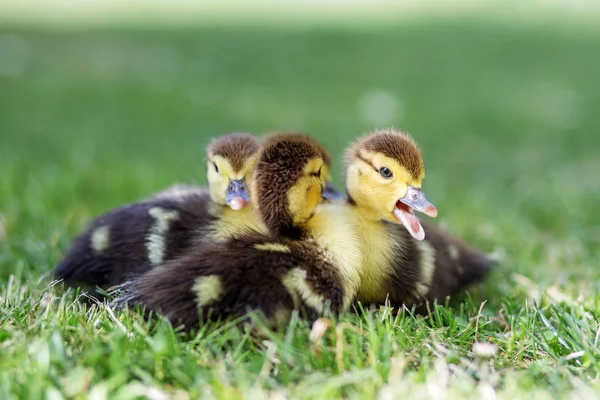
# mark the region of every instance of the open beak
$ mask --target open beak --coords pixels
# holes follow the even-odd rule
[[[249,201],[249,197],[247,189],[245,182],[245,179],[236,180],[230,179],[228,188],[225,195],[226,204],[234,210],[239,210],[245,207]]]
[[[393,212],[394,216],[398,219],[415,239],[419,240],[423,240],[425,236],[425,233],[417,217],[413,214],[412,209],[423,213],[431,217],[436,217],[438,213],[436,207],[428,201],[423,192],[419,189],[409,186],[406,195],[398,200],[395,208]]]
[[[335,188],[331,182],[327,182],[323,190],[322,194],[322,198],[326,201],[340,201],[344,199],[344,197],[342,193],[341,193]]]

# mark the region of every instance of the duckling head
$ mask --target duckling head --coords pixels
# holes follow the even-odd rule
[[[324,184],[323,180],[324,150],[314,141],[304,134],[296,133],[280,133],[270,135],[266,138],[254,171],[251,194],[254,206],[259,212],[265,224],[273,234],[279,234],[287,236],[296,236],[300,234],[303,226],[314,214],[317,207],[321,201]]]
[[[362,207],[364,212],[378,220],[385,220],[402,224],[415,239],[423,241],[425,234],[423,228],[413,212],[415,210],[432,217],[437,217],[437,208],[429,202],[421,189],[423,180],[425,176],[425,166],[422,154],[413,139],[408,133],[390,129],[375,131],[357,140],[348,150],[346,156],[347,167],[346,186],[348,196],[358,206]]]
[[[259,140],[251,134],[245,133],[234,133],[218,137],[212,140],[207,147],[207,176],[210,196],[215,203],[228,206],[235,210],[243,209],[249,201],[248,179],[253,171],[261,146]]]

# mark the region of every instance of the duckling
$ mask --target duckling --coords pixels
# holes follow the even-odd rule
[[[319,145],[305,135],[296,133],[280,133],[266,139],[252,178],[252,201],[269,232],[250,231],[223,242],[217,242],[191,248],[184,256],[168,261],[158,268],[149,271],[123,286],[116,304],[143,305],[147,311],[158,311],[175,325],[182,324],[186,330],[198,328],[200,320],[199,315],[213,319],[239,317],[253,310],[260,312],[271,326],[287,321],[292,311],[301,308],[309,319],[325,313],[338,314],[350,304],[358,288],[361,257],[357,235],[349,224],[345,207],[321,202],[323,187],[324,154]]]
[[[455,294],[471,284],[482,280],[492,263],[488,257],[459,240],[443,232],[433,224],[422,221],[414,215],[413,210],[421,212],[431,217],[437,217],[437,209],[426,197],[421,188],[425,173],[425,166],[422,154],[410,134],[392,129],[376,131],[357,140],[346,152],[347,169],[346,174],[346,188],[349,206],[353,209],[360,230],[364,262],[358,298],[361,302],[382,304],[387,300],[393,306],[410,306],[436,301],[442,301],[447,297]]]
[[[261,220],[248,204],[249,199],[247,178],[253,170],[261,145],[259,140],[249,133],[234,133],[215,138],[207,145],[208,190],[195,186],[175,185],[147,199],[114,209],[92,221],[87,230],[75,238],[68,253],[54,271],[55,276],[68,284],[105,288],[122,283],[129,277],[161,264],[166,260],[173,258],[198,241],[209,241],[220,240],[249,226],[261,230]]]

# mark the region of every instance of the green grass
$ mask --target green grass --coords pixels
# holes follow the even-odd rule
[[[134,398],[228,398],[240,396],[262,398],[400,398],[495,398],[535,397],[554,398],[570,394],[592,399],[600,388],[600,351],[598,347],[600,300],[600,214],[599,155],[600,31],[553,25],[517,26],[472,23],[412,24],[391,30],[325,30],[230,29],[68,33],[16,30],[0,31],[0,398]],[[297,320],[265,342],[257,342],[236,327],[207,326],[194,340],[184,340],[166,322],[146,323],[138,316],[97,306],[86,308],[71,295],[49,289],[51,268],[60,260],[71,239],[93,217],[120,204],[136,200],[177,181],[204,182],[203,148],[211,136],[234,130],[262,132],[280,129],[303,130],[322,140],[338,160],[345,145],[359,134],[379,125],[396,125],[412,132],[423,149],[427,163],[426,194],[440,209],[439,224],[485,251],[503,251],[505,259],[486,284],[446,307],[436,307],[430,316],[391,315],[386,308],[346,314],[314,344],[309,338],[310,326]],[[472,346],[477,342],[492,342],[497,352],[489,359],[478,357]]]

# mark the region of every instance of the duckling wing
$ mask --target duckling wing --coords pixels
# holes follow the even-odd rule
[[[244,316],[250,311],[258,311],[271,326],[287,322],[293,310],[301,308],[309,319],[328,310],[339,312],[343,303],[343,292],[338,277],[325,265],[317,262],[308,255],[302,245],[275,240],[271,237],[257,233],[224,242],[195,246],[188,254],[171,261],[140,276],[132,282],[117,302],[132,305],[140,304],[148,310],[160,312],[175,325],[184,325],[186,330],[197,328],[200,322],[199,315],[211,319],[222,319]]]
[[[388,224],[386,229],[389,236],[394,238],[394,245],[389,248],[390,253],[386,258],[387,267],[377,271],[385,273],[384,277],[377,276],[375,280],[381,282],[377,295],[371,294],[367,297],[362,296],[361,301],[380,303],[389,300],[392,306],[398,307],[404,305],[409,307],[421,304],[426,301],[431,302],[435,301],[444,302],[446,297],[454,295],[464,290],[469,286],[482,281],[493,265],[492,260],[484,254],[426,221],[420,221],[425,231],[425,239],[421,241],[415,239],[399,224]]]
[[[485,254],[439,228],[431,223],[421,221],[425,231],[426,240],[431,246],[435,260],[435,268],[426,298],[430,301],[437,300],[443,302],[447,296],[452,296],[464,290],[469,286],[483,281],[487,274],[495,266],[495,261]]]
[[[100,216],[93,221],[85,231],[73,240],[70,248],[64,258],[54,270],[55,278],[64,280],[69,285],[78,285],[90,288],[99,287],[104,288],[122,283],[127,279],[160,264],[165,260],[174,258],[193,243],[195,234],[201,227],[211,222],[215,218],[208,213],[209,195],[196,191],[185,197],[160,196],[120,207]]]

